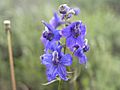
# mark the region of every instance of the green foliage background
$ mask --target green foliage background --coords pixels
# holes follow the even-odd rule
[[[53,84],[46,86],[42,86],[43,83],[47,82],[45,74],[45,68],[44,66],[40,64],[40,61],[39,56],[43,54],[43,46],[41,42],[40,41],[41,32],[44,30],[44,26],[42,25],[41,20],[49,21],[53,15],[53,12],[57,10],[59,5],[65,3],[66,3],[70,6],[77,7],[79,7],[81,11],[80,15],[78,17],[74,17],[73,20],[81,20],[86,24],[87,28],[87,37],[89,41],[90,46],[90,50],[87,54],[88,60],[88,67],[87,69],[83,68],[82,69],[78,78],[77,79],[77,84],[78,90],[120,90],[120,0],[0,0],[0,90],[11,90],[10,72],[9,67],[9,60],[7,46],[7,37],[5,32],[4,29],[3,21],[6,19],[10,19],[12,23],[12,38],[14,55],[15,69],[15,73],[17,85],[17,90],[57,90],[58,82],[53,83]],[[64,82],[62,86],[62,90],[75,90],[72,83]],[[75,68],[79,68],[74,64]],[[77,60],[74,61],[77,62]]]

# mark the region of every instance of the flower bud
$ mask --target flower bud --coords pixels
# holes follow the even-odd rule
[[[70,7],[67,6],[67,4],[63,4],[59,6],[59,11],[61,14],[65,14],[69,11]]]

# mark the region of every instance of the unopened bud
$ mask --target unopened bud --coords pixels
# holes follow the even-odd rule
[[[10,30],[11,26],[10,25],[10,20],[4,20],[4,22],[3,22],[5,26],[5,30],[8,31],[6,30]]]
[[[70,8],[66,5],[68,4],[63,4],[59,6],[59,12],[62,14],[66,14]]]

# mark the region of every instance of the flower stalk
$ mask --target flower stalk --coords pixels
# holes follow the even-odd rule
[[[58,86],[58,90],[61,90],[61,84],[62,80],[66,81],[69,79],[71,79],[72,83],[74,83],[75,88],[77,88],[77,84],[76,80],[79,75],[78,73],[75,69],[74,75],[69,75],[71,74],[67,72],[71,72],[70,67],[72,65],[73,61],[73,56],[77,57],[79,61],[79,67],[81,63],[82,64],[86,65],[87,59],[86,55],[84,54],[89,50],[89,46],[87,42],[85,36],[86,38],[86,25],[82,23],[82,21],[81,20],[77,21],[71,22],[69,20],[71,17],[76,16],[79,14],[80,10],[77,8],[73,8],[69,7],[67,4],[63,4],[59,6],[59,10],[60,18],[56,11],[54,14],[54,15],[51,20],[50,20],[48,24],[47,22],[43,21],[42,22],[45,26],[45,30],[44,30],[42,35],[41,38],[42,43],[44,44],[45,50],[44,49],[45,53],[41,56],[40,57],[41,63],[46,66],[46,72],[47,78],[49,82],[53,82],[57,77],[59,82]],[[65,40],[63,44],[61,42],[61,38],[65,38],[63,39]],[[68,52],[67,51],[68,48],[72,53],[72,55]],[[62,25],[64,25],[64,27],[62,28],[57,28]],[[78,68],[77,70],[78,72]]]
[[[61,90],[62,82],[61,78],[59,81],[58,90]]]

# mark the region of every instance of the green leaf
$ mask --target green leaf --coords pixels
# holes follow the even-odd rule
[[[56,81],[58,81],[58,79],[54,79],[56,80],[53,80],[49,82],[43,84],[41,85],[46,85],[44,86],[54,83]]]

